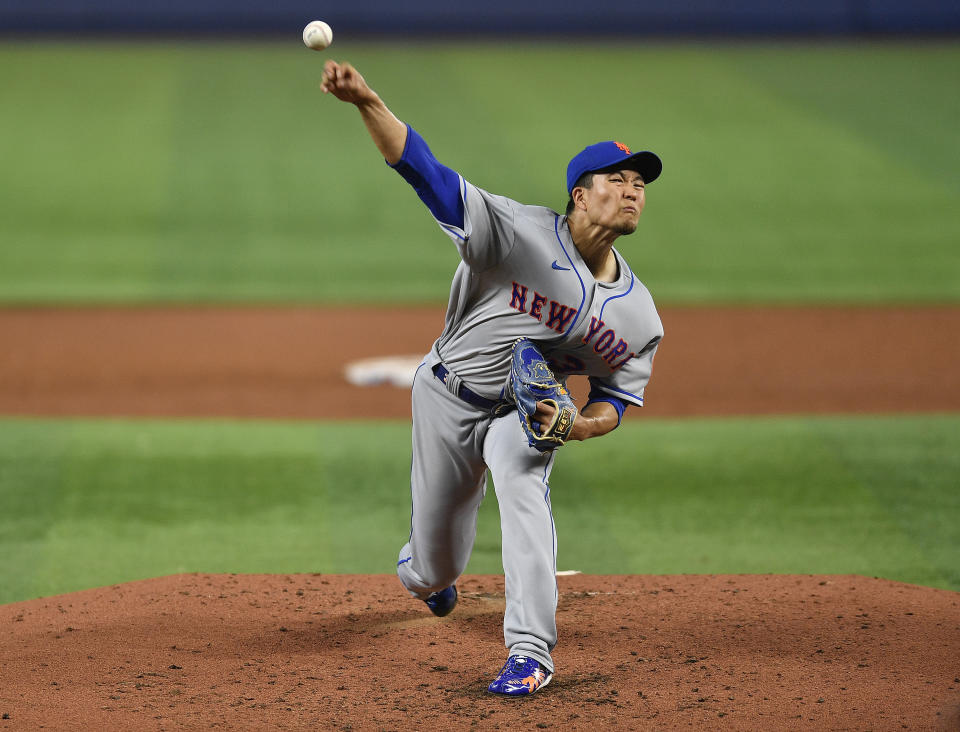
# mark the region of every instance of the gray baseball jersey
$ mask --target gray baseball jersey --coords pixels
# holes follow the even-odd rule
[[[528,337],[539,343],[558,375],[589,374],[591,386],[636,406],[643,406],[643,392],[651,374],[653,357],[664,330],[649,292],[615,249],[620,277],[613,283],[596,282],[571,239],[565,218],[544,207],[524,205],[480,189],[460,178],[464,209],[464,229],[439,223],[455,243],[462,258],[452,284],[444,331],[432,349],[430,365],[441,361],[475,391],[490,398],[497,397],[509,373],[510,347],[517,338]]]
[[[453,280],[444,328],[415,377],[412,393],[413,428],[411,478],[412,505],[410,538],[400,551],[396,572],[410,594],[422,598],[455,583],[467,565],[474,543],[478,508],[485,494],[487,473],[492,477],[500,509],[506,597],[503,638],[511,653],[533,657],[552,672],[555,667],[550,653],[556,644],[556,533],[551,508],[549,479],[556,455],[530,448],[515,413],[498,416],[455,395],[461,383],[480,396],[497,400],[508,376],[512,342],[526,336],[540,344],[558,375],[588,374],[595,399],[605,394],[627,403],[642,406],[644,389],[650,376],[654,354],[664,331],[648,291],[617,252],[619,278],[613,283],[596,282],[572,241],[565,218],[544,207],[528,206],[484,191],[459,178],[463,215],[463,227],[437,221],[457,246],[462,260]],[[441,382],[435,374],[440,364],[453,375]],[[420,179],[407,173],[421,195]]]

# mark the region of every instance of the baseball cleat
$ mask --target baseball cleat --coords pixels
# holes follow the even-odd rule
[[[499,673],[498,677],[489,685],[488,690],[493,693],[514,696],[529,695],[547,685],[552,678],[552,672],[548,672],[540,663],[533,659],[520,655],[511,655]]]
[[[458,593],[455,585],[452,585],[446,589],[430,594],[424,601],[427,605],[433,614],[439,617],[443,617],[449,614],[453,610],[457,603],[458,597]]]

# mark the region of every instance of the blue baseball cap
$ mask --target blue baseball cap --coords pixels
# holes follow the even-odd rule
[[[567,168],[567,189],[570,194],[581,176],[589,172],[626,169],[638,171],[645,183],[650,183],[658,177],[662,170],[662,162],[657,155],[649,151],[633,153],[629,147],[622,143],[614,141],[605,141],[588,146],[571,160]]]

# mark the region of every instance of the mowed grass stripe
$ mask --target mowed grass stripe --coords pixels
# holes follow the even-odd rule
[[[958,103],[952,89],[960,70],[960,48],[951,43],[815,44],[638,44],[404,45],[352,43],[345,38],[332,55],[356,62],[399,115],[422,131],[440,158],[477,184],[523,201],[562,208],[566,160],[586,143],[611,138],[658,150],[665,162],[664,176],[650,188],[642,229],[622,247],[660,302],[931,302],[960,300],[960,210],[955,172],[960,159],[960,139],[953,132]],[[0,64],[16,70],[0,90],[0,155],[8,175],[0,176],[0,198],[14,203],[0,222],[0,302],[313,301],[442,302],[458,258],[409,187],[382,163],[354,109],[324,96],[317,89],[322,56],[306,51],[294,37],[291,42],[7,44],[0,50]],[[610,113],[598,113],[598,99],[610,103]]]
[[[5,419],[0,425],[0,603],[178,572],[261,572],[390,573],[409,528],[409,428],[407,424]],[[630,421],[606,438],[568,447],[559,456],[550,488],[560,544],[558,568],[594,573],[858,573],[960,591],[960,504],[955,485],[960,469],[960,415],[926,417]],[[481,511],[476,548],[467,572],[500,573],[498,509],[491,489]]]

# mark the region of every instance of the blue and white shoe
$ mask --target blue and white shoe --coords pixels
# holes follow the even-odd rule
[[[458,593],[455,585],[452,585],[446,589],[430,594],[424,601],[435,616],[442,617],[446,616],[453,610],[457,603],[458,597]]]
[[[552,678],[553,674],[535,660],[521,655],[511,655],[499,673],[498,677],[489,685],[488,690],[493,693],[515,696],[532,694],[547,685]]]

